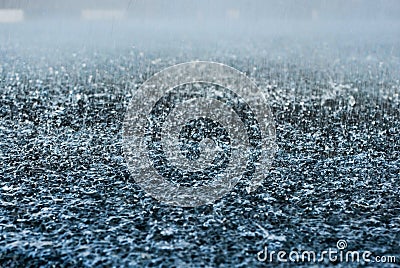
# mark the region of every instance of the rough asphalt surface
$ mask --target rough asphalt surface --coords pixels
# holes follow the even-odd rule
[[[381,37],[377,32],[376,38],[354,41],[345,36],[338,40],[333,38],[327,43],[294,43],[284,39],[233,46],[223,43],[199,50],[195,42],[179,47],[145,46],[118,48],[113,46],[93,48],[55,45],[47,47],[37,44],[3,42],[0,46],[0,267],[41,266],[120,266],[195,267],[199,266],[250,267],[268,265],[257,260],[257,253],[267,246],[269,250],[313,250],[317,252],[335,248],[338,239],[346,239],[349,250],[371,251],[374,255],[395,256],[399,265],[400,257],[400,41],[397,36]],[[266,93],[275,118],[278,150],[271,170],[265,170],[265,182],[256,192],[249,194],[237,184],[235,190],[212,205],[190,208],[173,207],[161,204],[140,189],[128,172],[122,153],[121,128],[127,103],[140,84],[154,73],[174,64],[197,59],[221,62],[245,72]],[[337,264],[342,267],[354,264],[324,261],[317,266]]]

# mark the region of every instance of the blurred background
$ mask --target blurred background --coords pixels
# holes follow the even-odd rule
[[[182,40],[188,36],[201,35],[203,39],[220,36],[239,36],[252,34],[257,36],[272,35],[303,35],[318,32],[340,31],[351,32],[370,31],[391,30],[398,29],[400,18],[400,3],[395,0],[385,0],[375,1],[371,0],[301,1],[294,1],[288,0],[276,2],[271,0],[263,1],[238,0],[234,1],[223,0],[215,1],[206,0],[202,1],[184,0],[163,1],[159,0],[119,0],[115,1],[107,0],[62,1],[58,0],[39,0],[35,1],[23,0],[0,0],[0,23],[5,24],[11,23],[25,25],[8,28],[1,28],[3,37],[7,36],[11,39],[18,34],[18,29],[27,25],[36,25],[32,29],[32,35],[43,35],[52,31],[57,33],[57,37],[67,34],[69,39],[74,39],[73,29],[82,34],[78,37],[87,41],[96,37],[103,38],[105,42],[118,40],[118,37],[147,32],[152,38],[165,37],[171,34],[183,31],[187,36],[173,36],[174,40]],[[42,22],[49,19],[52,22]]]
[[[22,14],[23,19],[27,20],[49,18],[99,19],[116,18],[145,19],[165,19],[169,20],[184,19],[190,21],[229,20],[255,21],[259,20],[278,19],[326,20],[335,19],[347,19],[354,20],[361,19],[370,21],[378,19],[391,20],[398,20],[400,11],[398,1],[394,0],[352,0],[320,1],[316,0],[304,1],[289,0],[276,2],[271,0],[263,1],[237,0],[233,1],[225,0],[212,1],[176,0],[171,1],[153,0],[119,0],[115,1],[107,0],[72,0],[68,1],[52,0],[1,0],[0,9],[19,10]],[[14,20],[20,19],[14,17]]]
[[[166,1],[156,0],[78,1],[40,0],[36,1],[18,0],[0,0],[0,47],[36,48],[41,49],[48,47],[57,48],[128,49],[134,47],[139,49],[153,50],[159,52],[163,50],[188,53],[199,51],[199,55],[192,54],[192,58],[199,58],[207,52],[223,49],[252,54],[265,52],[276,56],[286,57],[291,51],[309,58],[328,47],[333,52],[346,43],[355,43],[362,46],[368,42],[397,38],[400,27],[400,5],[398,1],[392,0],[371,1],[367,0],[305,1],[253,1],[243,0],[229,1],[225,0],[215,1],[188,1],[180,0]],[[354,56],[361,50],[353,50],[348,56]],[[320,59],[326,57],[321,54]]]

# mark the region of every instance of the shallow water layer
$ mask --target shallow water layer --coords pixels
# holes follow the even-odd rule
[[[71,265],[78,266],[119,265],[212,266],[263,266],[256,254],[266,246],[271,250],[314,250],[318,252],[336,247],[338,239],[345,239],[350,250],[369,250],[375,255],[395,255],[400,261],[400,196],[400,63],[398,25],[383,31],[370,30],[366,36],[361,29],[354,34],[336,29],[332,34],[314,30],[310,34],[272,33],[260,35],[244,31],[242,37],[227,34],[224,38],[187,34],[177,39],[165,33],[154,38],[151,32],[125,26],[108,31],[93,30],[91,24],[67,26],[74,39],[39,21],[25,27],[0,25],[2,33],[0,48],[0,266],[39,265]],[[194,208],[181,208],[164,205],[145,193],[136,183],[128,171],[122,155],[121,130],[127,104],[137,88],[150,76],[168,66],[197,59],[222,62],[246,73],[266,95],[275,119],[278,150],[270,171],[265,169],[265,180],[256,192],[248,194],[239,182],[234,190],[213,204]],[[32,33],[35,28],[43,30],[36,38]],[[109,33],[111,38],[101,41]]]

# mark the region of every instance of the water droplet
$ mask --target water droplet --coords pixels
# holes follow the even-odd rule
[[[351,95],[350,94],[348,101],[349,105],[353,107],[354,106],[356,102],[354,97]]]

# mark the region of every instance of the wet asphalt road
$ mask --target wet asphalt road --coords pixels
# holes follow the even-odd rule
[[[64,40],[47,45],[48,39],[28,47],[21,41],[16,45],[7,39],[1,44],[0,68],[0,266],[8,267],[27,266],[134,266],[181,267],[200,266],[249,267],[266,265],[257,260],[257,253],[266,246],[271,250],[313,250],[317,253],[335,247],[339,239],[347,240],[348,250],[372,251],[374,255],[393,255],[400,261],[400,76],[398,37],[353,41],[345,35],[336,41],[327,37],[328,43],[302,42],[301,37],[295,45],[291,39],[277,38],[264,42],[231,44],[218,41],[211,46],[194,41],[178,46],[145,41],[137,46],[66,46]],[[232,192],[213,204],[194,208],[180,208],[161,204],[144,192],[129,174],[122,154],[121,129],[127,104],[139,85],[154,73],[174,64],[196,59],[221,62],[245,72],[267,95],[276,123],[276,137],[279,148],[271,169],[265,169],[265,182],[256,192],[249,194],[238,184]],[[318,266],[336,264],[327,260]]]

